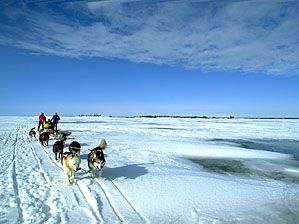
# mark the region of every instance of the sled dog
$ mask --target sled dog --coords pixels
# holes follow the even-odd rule
[[[66,180],[66,183],[69,185],[73,184],[74,182],[75,173],[76,171],[81,169],[80,167],[81,161],[80,156],[79,154],[71,153],[66,153],[62,155],[62,164]]]
[[[81,148],[81,146],[79,142],[75,141],[74,141],[70,143],[69,147],[69,151],[72,153],[80,154]]]
[[[53,152],[55,155],[55,159],[57,160],[59,158],[62,159],[62,156],[64,147],[64,143],[66,139],[66,135],[64,134],[62,134],[62,138],[61,136],[60,140],[56,141],[53,145]],[[58,154],[58,158],[57,157]]]
[[[64,147],[64,142],[61,140],[57,141],[53,144],[53,152],[55,155],[55,159],[57,160],[59,157],[61,160],[62,156]],[[57,157],[58,154],[58,158]]]
[[[39,140],[43,146],[48,146],[49,139],[50,137],[48,132],[42,132],[39,136]]]
[[[102,139],[100,145],[97,147],[89,151],[88,158],[87,157],[88,163],[89,171],[93,177],[98,176],[100,177],[102,174],[102,170],[106,162],[105,157],[103,151],[107,146],[107,143],[105,139]],[[97,172],[97,174],[94,173]]]
[[[31,129],[29,133],[29,135],[31,138],[35,138],[36,136],[36,131],[34,130],[35,128],[36,127],[32,128]]]

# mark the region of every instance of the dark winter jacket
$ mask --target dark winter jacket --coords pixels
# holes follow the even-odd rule
[[[51,120],[54,122],[58,122],[60,119],[59,115],[55,114],[52,118]]]

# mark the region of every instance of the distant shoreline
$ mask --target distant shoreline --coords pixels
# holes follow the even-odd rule
[[[200,118],[201,119],[299,119],[299,117],[251,117],[245,116],[247,117],[223,116],[189,116],[171,115],[140,115],[136,116],[104,116],[102,117],[120,118],[181,118],[196,119]],[[80,117],[101,117],[103,116],[101,115],[77,115]],[[73,117],[75,116],[70,116]]]
[[[124,116],[100,115],[84,115],[80,114],[82,115],[60,115],[63,117],[101,117],[120,118],[177,118],[196,119],[261,119],[266,120],[264,119],[271,120],[279,119],[284,120],[298,120],[299,118],[299,117],[255,117],[243,116],[245,117],[239,116],[241,117],[233,116],[190,116],[170,115],[148,115],[128,116]],[[35,117],[38,115],[0,115],[0,117]]]

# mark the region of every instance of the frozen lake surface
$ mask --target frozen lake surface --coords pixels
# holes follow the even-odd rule
[[[28,133],[31,128],[37,126],[37,117],[0,117],[0,223],[98,223],[102,222],[111,223],[247,223],[299,223],[299,120],[269,119],[201,119],[167,118],[119,118],[97,117],[62,117],[59,129],[73,132],[66,142],[65,150],[71,141],[75,140],[81,143],[82,170],[75,174],[75,184],[71,186],[66,185],[60,163],[55,160],[52,151],[54,140],[50,141],[49,147],[42,147],[38,141],[29,139]],[[87,172],[87,155],[89,150],[99,145],[101,138],[107,139],[108,146],[105,151],[106,163],[102,178],[93,180]]]

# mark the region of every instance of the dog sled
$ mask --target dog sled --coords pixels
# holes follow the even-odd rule
[[[58,136],[61,137],[64,135],[66,136],[70,136],[71,135],[71,131],[63,130],[58,130],[57,133]]]
[[[50,135],[50,138],[55,139],[60,139],[64,136],[66,136],[66,137],[71,135],[71,131],[63,130],[46,129],[45,129],[42,129],[40,132],[40,134],[46,132]]]

